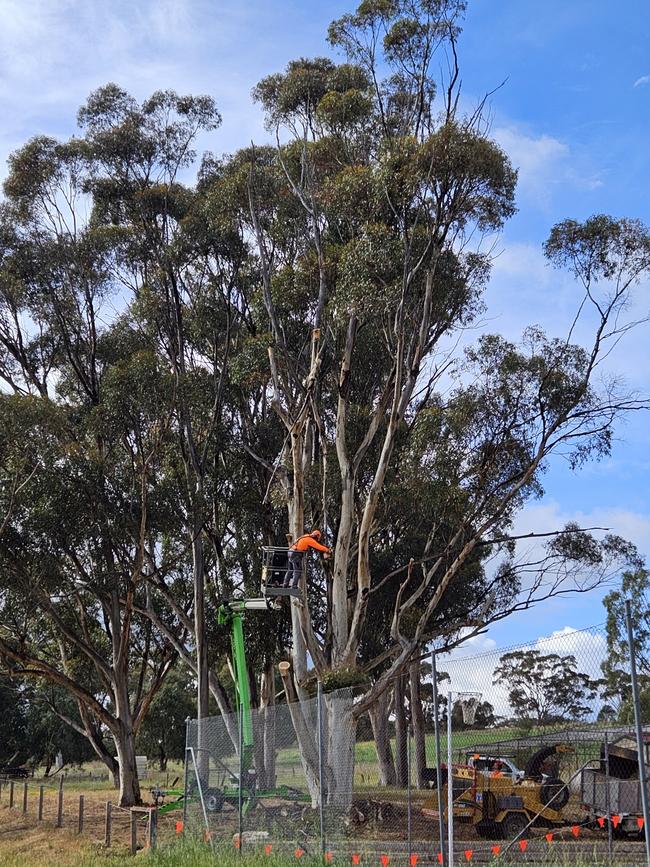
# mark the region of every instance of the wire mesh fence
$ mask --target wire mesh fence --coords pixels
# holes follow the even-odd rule
[[[213,841],[265,855],[287,853],[296,858],[312,855],[343,863],[437,864],[485,863],[495,859],[544,863],[549,858],[639,864],[645,860],[639,765],[627,671],[607,671],[605,635],[601,627],[578,632],[566,630],[526,645],[506,649],[484,648],[478,654],[476,640],[448,654],[416,660],[364,713],[359,712],[361,697],[358,690],[323,692],[245,713],[188,723],[184,813],[184,830],[200,832]]]

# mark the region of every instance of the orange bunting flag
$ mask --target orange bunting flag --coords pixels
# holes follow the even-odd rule
[[[605,821],[605,817],[598,817],[597,822],[601,829],[604,828]]]
[[[438,852],[437,857],[438,863],[442,864],[443,862],[443,857],[442,852]]]
[[[419,859],[419,855],[417,854],[411,854],[410,857],[410,867],[416,867],[417,864]]]
[[[472,858],[473,854],[473,850],[469,849],[471,850],[465,850],[464,854],[467,862],[470,862]]]
[[[621,820],[621,816],[619,815],[613,815],[612,817],[612,821],[614,828],[617,828]]]
[[[176,834],[180,834],[182,833],[184,828],[184,824],[183,821],[177,821],[175,826]]]
[[[305,853],[305,851],[300,848],[297,848],[294,853],[296,858],[298,859],[302,857]]]
[[[495,845],[491,847],[491,851],[494,857],[498,857],[501,851],[501,846],[499,845]]]
[[[358,854],[352,854],[351,858],[353,866],[354,865],[359,865],[360,863],[360,855]]]
[[[333,860],[333,856],[332,852],[326,852],[324,856],[327,863],[331,863]]]
[[[519,842],[519,847],[522,853],[526,851],[528,841],[525,839],[521,839]]]
[[[573,836],[577,838],[580,832],[580,828],[578,825],[574,825],[571,829]]]
[[[644,825],[644,818],[642,817],[637,817],[637,825],[639,829],[642,829]]]
[[[265,853],[267,857],[271,855],[272,849],[273,848],[272,844],[266,844],[265,847]]]
[[[390,859],[388,855],[385,854],[380,856],[380,862],[382,865],[382,867],[386,867],[389,863]]]
[[[546,834],[545,837],[548,843],[551,843],[553,840],[553,833],[550,832]]]

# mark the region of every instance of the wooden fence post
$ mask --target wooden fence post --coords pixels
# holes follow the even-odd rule
[[[78,826],[78,834],[81,834],[83,832],[84,822],[84,796],[80,794],[79,799]]]
[[[23,800],[22,809],[23,815],[27,813],[28,789],[28,783],[24,781],[23,788]]]
[[[130,818],[131,816],[131,854],[135,856],[137,849],[137,813],[131,809]]]
[[[157,827],[158,813],[157,808],[153,807],[149,812],[148,835],[147,845],[150,850],[155,851],[157,844]]]
[[[9,785],[10,785],[9,800],[9,807],[12,808],[14,804],[14,781],[12,780]]]
[[[61,828],[63,824],[63,777],[61,777],[59,781],[58,799],[57,812],[57,820],[56,827]]]
[[[105,827],[105,837],[104,844],[106,848],[110,847],[111,843],[112,817],[112,805],[110,801],[107,801],[106,804]]]
[[[39,788],[38,814],[38,820],[39,822],[43,820],[44,794],[44,787],[42,784]]]

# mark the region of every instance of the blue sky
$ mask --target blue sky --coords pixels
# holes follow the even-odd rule
[[[547,268],[540,248],[552,224],[567,217],[581,219],[598,212],[637,217],[650,224],[648,185],[650,168],[650,9],[646,0],[629,0],[615,5],[607,0],[548,0],[542,3],[525,0],[470,0],[459,49],[465,106],[472,106],[485,92],[506,81],[490,98],[491,130],[519,168],[518,211],[499,240],[499,253],[487,294],[488,312],[483,327],[514,337],[533,322],[562,335],[577,296],[571,281]],[[0,0],[0,175],[4,175],[7,155],[33,134],[44,133],[64,137],[74,133],[76,110],[93,88],[113,80],[141,99],[159,87],[214,95],[223,116],[223,126],[201,144],[219,154],[266,138],[259,110],[250,100],[250,90],[262,76],[283,68],[292,57],[330,53],[324,37],[329,21],[352,8],[353,3],[286,0],[249,0],[246,4],[213,0]],[[620,428],[612,457],[573,476],[560,461],[552,466],[546,478],[546,497],[526,510],[518,524],[521,529],[546,531],[569,519],[612,528],[650,554],[650,460],[646,417],[636,417]],[[600,593],[554,603],[499,624],[476,648],[508,645],[571,627],[578,628],[603,621]],[[648,390],[650,326],[644,326],[610,359],[609,366],[638,391]],[[650,307],[648,285],[638,287],[634,312],[643,315]]]

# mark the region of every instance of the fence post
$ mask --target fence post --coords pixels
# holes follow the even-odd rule
[[[452,718],[453,704],[452,691],[447,692],[447,800],[447,836],[448,858],[447,862],[450,867],[454,867],[454,830],[453,801],[454,801],[453,790]]]
[[[320,837],[321,855],[324,864],[325,854],[324,810],[323,772],[324,758],[323,729],[322,687],[320,679],[317,683],[317,710],[318,732],[318,755],[319,777],[319,809]]]
[[[151,851],[155,851],[157,846],[157,827],[158,813],[157,808],[153,807],[149,812],[148,835],[148,839],[147,841],[148,847]]]
[[[643,735],[637,673],[630,600],[626,600],[625,604],[630,661],[630,668],[634,710],[639,770],[639,775],[644,823],[644,834],[647,865],[650,867],[650,814],[648,802],[647,779],[645,757],[645,747]]]
[[[104,844],[106,848],[110,847],[111,843],[112,819],[112,803],[109,801],[106,802],[105,827],[105,837]]]
[[[604,737],[605,774],[606,780],[606,785],[605,796],[607,817],[608,839],[608,862],[611,867],[613,851],[612,852],[613,834],[611,816],[610,793],[609,760],[609,745],[608,732],[605,730]]]
[[[43,820],[44,794],[44,787],[42,784],[39,788],[38,813],[38,820],[39,822]]]
[[[14,801],[14,782],[15,781],[11,780],[9,786],[10,786],[9,797],[9,807],[13,809]]]
[[[442,790],[441,745],[439,717],[438,714],[438,690],[437,679],[436,652],[432,650],[431,657],[433,698],[434,706],[434,727],[436,751],[437,796],[438,800],[439,830],[441,861],[442,867],[446,866],[445,849],[445,834],[443,813],[442,806],[440,802]]]
[[[59,780],[58,800],[57,807],[57,818],[56,827],[61,828],[63,824],[63,787],[64,779],[62,776]]]
[[[22,810],[23,814],[27,814],[28,788],[28,783],[24,781],[23,788]]]
[[[79,798],[78,824],[78,834],[81,834],[83,832],[84,822],[84,795],[80,795]]]
[[[239,739],[239,766],[238,803],[238,851],[240,858],[242,853],[243,843],[242,837],[243,831],[243,792],[242,788],[243,778],[243,702],[239,701]]]
[[[412,850],[412,795],[411,772],[411,756],[412,720],[411,718],[407,726],[407,816],[408,859],[410,865]]]
[[[184,787],[183,810],[183,831],[184,833],[187,821],[189,794],[189,741],[190,717],[188,716],[185,721],[186,725],[185,751],[184,756]]]
[[[137,851],[137,813],[131,810],[130,816],[131,822],[131,840],[130,847],[131,855],[135,855]]]

